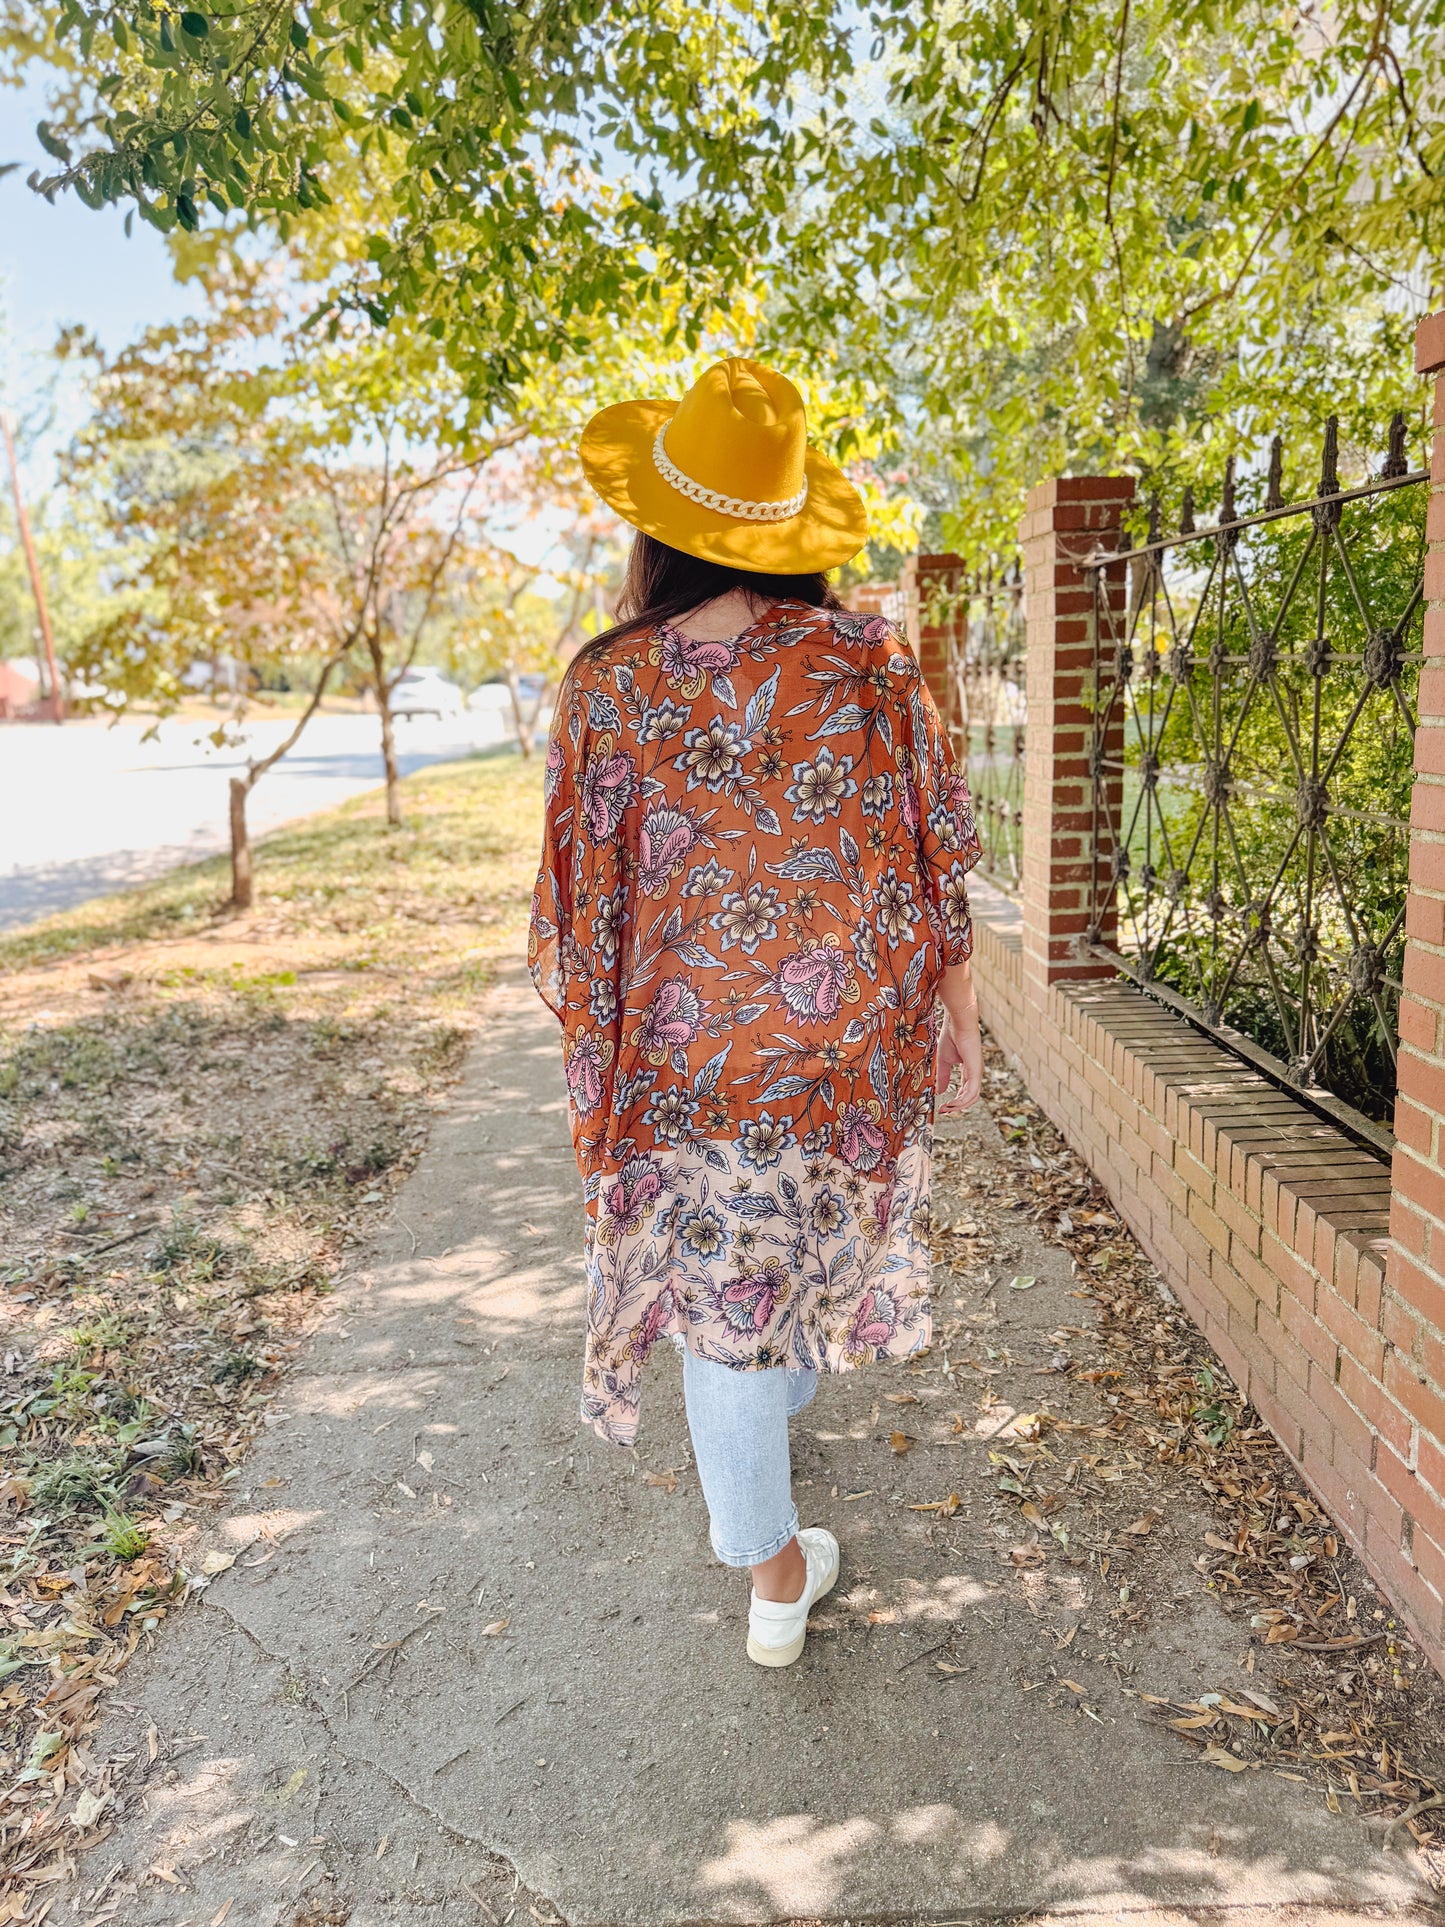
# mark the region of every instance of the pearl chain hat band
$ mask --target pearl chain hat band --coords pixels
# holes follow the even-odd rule
[[[721,514],[756,522],[779,522],[788,520],[799,513],[807,499],[808,483],[805,476],[801,489],[793,496],[777,501],[756,501],[725,495],[710,489],[683,473],[668,457],[665,446],[666,424],[659,429],[653,444],[653,461],[659,473],[670,486],[692,502]]]
[[[685,553],[752,573],[792,575],[829,570],[855,555],[867,540],[867,517],[857,491],[838,467],[808,444],[804,403],[793,382],[759,362],[734,357],[707,370],[679,401],[639,399],[606,408],[588,423],[579,449],[584,473],[596,493],[630,525]]]

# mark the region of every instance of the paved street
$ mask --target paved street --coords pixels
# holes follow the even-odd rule
[[[242,752],[213,750],[200,720],[170,720],[147,742],[145,723],[85,719],[63,725],[0,725],[0,928],[11,928],[227,848],[228,778],[245,766]],[[321,715],[312,722],[295,750],[261,780],[252,795],[249,817],[253,834],[339,802],[382,782],[378,719],[373,715]],[[503,711],[493,707],[442,720],[427,716],[398,721],[402,772],[494,745],[504,737]],[[258,722],[250,733],[254,753],[265,753],[293,724],[282,719]]]

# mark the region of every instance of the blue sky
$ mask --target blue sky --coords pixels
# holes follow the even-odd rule
[[[24,184],[33,167],[54,168],[34,138],[34,124],[44,113],[42,91],[33,85],[23,90],[0,90],[0,162],[20,161],[20,168],[0,181],[0,273],[6,319],[13,343],[23,349],[46,349],[60,324],[77,321],[91,327],[108,347],[116,347],[143,326],[188,310],[194,299],[172,279],[167,251],[159,233],[139,222],[129,240],[124,233],[124,209],[89,210],[74,196],[62,197],[52,208]]]
[[[61,197],[52,207],[24,184],[33,167],[53,168],[35,138],[34,127],[45,111],[42,86],[33,84],[22,90],[0,88],[0,164],[19,160],[19,168],[0,179],[0,405],[13,409],[23,427],[28,414],[43,415],[45,385],[54,383],[54,414],[50,430],[23,455],[22,474],[34,514],[42,515],[56,471],[55,456],[83,418],[84,398],[75,382],[48,359],[60,327],[78,323],[94,333],[107,350],[116,350],[147,326],[176,318],[201,306],[200,292],[173,280],[168,250],[158,232],[137,220],[129,239],[124,232],[125,207],[89,210],[75,196]],[[539,561],[555,541],[555,527],[545,518],[501,533],[515,552]],[[0,455],[0,490],[9,484]],[[7,517],[0,505],[0,529]]]
[[[94,332],[107,348],[116,348],[145,326],[185,313],[195,305],[195,293],[175,283],[162,237],[139,222],[129,240],[124,233],[124,209],[89,210],[75,197],[62,197],[53,208],[24,185],[35,166],[52,167],[34,137],[34,126],[45,110],[39,85],[20,90],[0,89],[0,163],[20,161],[20,168],[0,179],[0,393],[23,417],[27,393],[50,377],[45,358],[60,326],[77,322]],[[70,396],[60,394],[58,431],[73,417]],[[49,450],[41,448],[36,467],[47,470]]]

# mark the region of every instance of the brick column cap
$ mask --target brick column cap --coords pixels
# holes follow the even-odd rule
[[[1076,476],[1055,478],[1037,485],[1027,494],[1025,506],[1026,516],[1053,506],[1068,503],[1086,503],[1125,502],[1133,498],[1137,484],[1133,476]]]
[[[1415,338],[1415,371],[1420,374],[1433,374],[1445,369],[1445,312],[1437,312],[1423,317],[1417,326]]]

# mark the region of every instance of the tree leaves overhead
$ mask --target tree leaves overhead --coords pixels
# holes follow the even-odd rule
[[[662,279],[686,264],[682,336],[692,341],[715,302],[751,274],[755,210],[730,220],[739,182],[754,172],[776,216],[787,198],[775,163],[785,121],[799,153],[815,138],[789,107],[798,73],[825,83],[847,71],[849,44],[841,27],[799,0],[726,0],[704,20],[680,0],[617,8],[586,0],[522,7],[489,0],[423,6],[407,0],[322,0],[299,11],[286,0],[257,0],[183,12],[149,0],[61,0],[49,39],[29,0],[4,0],[12,67],[39,49],[69,69],[73,82],[51,115],[46,148],[62,166],[31,183],[49,197],[72,190],[90,205],[128,200],[161,231],[196,230],[208,212],[271,222],[284,238],[358,174],[375,188],[363,257],[339,266],[325,299],[384,322],[395,312],[425,315],[439,335],[486,346],[497,387],[519,378],[528,363],[567,355],[578,316],[656,302]]]
[[[1445,38],[1440,0],[1343,0],[1329,8],[1252,4],[1222,10],[1210,0],[1019,0],[1012,5],[946,2],[899,22],[870,73],[868,119],[826,156],[826,179],[793,233],[793,272],[780,285],[779,331],[812,330],[826,313],[842,364],[889,386],[909,430],[916,470],[947,514],[942,533],[972,549],[1007,545],[1028,484],[1065,468],[1137,466],[1155,486],[1219,477],[1227,453],[1262,454],[1275,429],[1311,442],[1328,413],[1343,413],[1356,469],[1379,456],[1391,410],[1413,401],[1409,335],[1445,240]],[[1317,453],[1296,443],[1296,470]]]
[[[152,0],[63,0],[49,19],[34,0],[0,0],[11,68],[40,53],[68,68],[42,137],[58,164],[38,188],[133,204],[163,230],[263,221],[310,253],[320,320],[350,308],[381,324],[410,315],[465,364],[477,395],[505,395],[540,364],[568,362],[598,315],[635,331],[666,311],[655,354],[695,345],[719,307],[754,288],[771,304],[758,349],[785,362],[806,353],[884,397],[906,440],[909,481],[945,512],[942,533],[974,550],[1006,545],[1027,484],[1060,468],[1132,464],[1160,487],[1217,476],[1228,452],[1260,453],[1275,428],[1313,434],[1326,413],[1343,413],[1347,462],[1363,467],[1393,408],[1410,400],[1409,333],[1441,253],[1445,166],[1445,0],[1249,0],[1224,10],[1213,0],[873,0],[848,9],[796,0],[723,0],[706,12],[676,0],[558,0],[526,8],[495,0],[248,1],[184,13]],[[347,196],[346,247],[305,241],[318,216]]]

